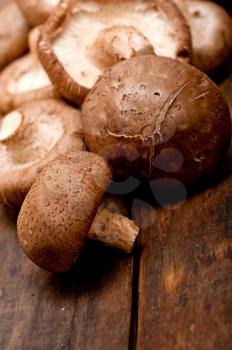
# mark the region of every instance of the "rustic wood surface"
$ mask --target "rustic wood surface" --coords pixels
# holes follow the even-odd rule
[[[0,350],[32,350],[101,349],[128,349],[129,343],[131,304],[132,276],[133,262],[131,258],[93,244],[89,244],[84,255],[73,271],[65,275],[55,276],[36,267],[23,255],[18,246],[14,220],[1,208],[0,222]]]
[[[160,209],[148,206],[137,210],[137,219],[141,219],[145,227],[154,222],[152,226],[142,230],[133,256],[126,256],[95,243],[89,243],[82,258],[71,272],[65,275],[55,276],[36,267],[25,257],[19,248],[16,235],[15,222],[13,214],[0,207],[0,350],[127,350],[230,350],[232,342],[232,163],[232,156],[220,181],[208,189],[194,195],[178,208]],[[221,84],[232,111],[232,73]]]
[[[139,283],[138,324],[137,349],[181,350],[194,349],[227,350],[231,349],[232,335],[232,305],[231,301],[232,293],[232,175],[218,186],[188,200],[184,206],[177,210],[163,209],[156,212],[156,227],[142,232]],[[146,217],[155,215],[153,211],[144,211],[140,214]]]

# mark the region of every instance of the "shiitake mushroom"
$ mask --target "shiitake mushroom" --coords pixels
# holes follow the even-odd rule
[[[82,120],[86,144],[91,151],[103,156],[113,167],[115,177],[127,177],[132,175],[143,180],[151,180],[170,176],[182,182],[189,187],[208,179],[221,165],[227,153],[230,144],[231,132],[231,122],[228,106],[219,88],[204,74],[190,65],[168,58],[149,55],[134,58],[117,64],[107,71],[98,81],[88,95],[82,107]],[[165,163],[165,168],[157,166],[156,158],[159,154],[159,163]],[[184,160],[179,167],[179,153]],[[169,152],[170,148],[177,152]]]
[[[126,217],[127,213],[122,203],[118,200],[108,196],[103,197],[111,180],[112,173],[110,168],[103,158],[89,152],[77,152],[57,157],[45,167],[32,186],[22,206],[17,223],[19,242],[26,255],[36,264],[46,270],[57,273],[64,272],[70,269],[74,264],[84,248],[85,240],[88,238],[96,240],[127,253],[132,251],[139,229],[134,222]]]

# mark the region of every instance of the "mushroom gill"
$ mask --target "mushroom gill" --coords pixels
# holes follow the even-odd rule
[[[143,54],[155,54],[179,59],[188,62],[191,57],[191,38],[188,25],[182,13],[172,0],[134,1],[130,0],[86,1],[74,1],[62,0],[41,30],[41,36],[38,43],[38,52],[40,59],[50,78],[62,96],[78,104],[82,102],[88,91],[107,68],[116,62]]]

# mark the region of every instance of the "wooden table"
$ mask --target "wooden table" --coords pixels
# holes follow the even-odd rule
[[[136,215],[143,218],[144,224],[155,221],[153,226],[142,231],[133,256],[126,256],[95,243],[89,243],[83,256],[74,269],[66,275],[56,276],[41,270],[32,264],[23,254],[18,245],[15,226],[15,220],[3,207],[0,212],[0,350],[124,350],[128,349],[147,350],[230,350],[232,346],[232,168],[229,163],[224,175],[218,183],[188,199],[184,205],[177,209],[140,208]],[[228,78],[221,85],[232,107],[232,79]]]

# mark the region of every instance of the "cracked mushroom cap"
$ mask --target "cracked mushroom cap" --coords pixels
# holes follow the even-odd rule
[[[212,74],[215,70],[228,61],[229,57],[232,52],[232,20],[228,13],[220,6],[210,1],[195,1],[192,0],[188,2],[189,14],[190,12],[189,19],[192,35],[193,45],[193,65],[208,74]]]
[[[9,63],[24,53],[25,53],[28,47],[28,42],[27,38],[30,28],[28,23],[26,19],[18,7],[16,3],[12,2],[0,9],[0,45],[1,49],[0,60],[0,70],[6,66]]]
[[[37,26],[45,22],[45,21],[54,9],[58,4],[60,0],[15,0],[18,5],[20,9],[27,19],[32,26]]]
[[[219,167],[226,155],[229,147],[231,134],[231,124],[229,110],[220,90],[206,75],[190,65],[182,63],[172,59],[150,55],[137,57],[117,64],[109,69],[97,82],[86,98],[82,108],[82,120],[86,144],[91,151],[101,155],[110,162],[114,171],[114,175],[122,177],[134,176],[141,179],[151,180],[165,177],[174,178],[190,186],[206,180]]]
[[[49,162],[61,154],[75,150],[77,151],[86,149],[82,137],[82,127],[79,111],[58,100],[43,100],[31,102],[10,113],[0,120],[0,201],[9,206],[20,206],[27,193],[41,170]]]
[[[41,37],[38,44],[38,51],[40,59],[49,76],[61,95],[77,104],[81,103],[89,90],[105,70],[119,61],[141,54],[154,54],[176,58],[185,61],[189,61],[191,54],[191,37],[189,28],[183,14],[172,0],[115,0],[75,1],[62,0],[41,30]]]
[[[73,265],[79,256],[82,250],[89,231],[105,192],[111,181],[111,171],[104,159],[97,155],[87,152],[81,152],[66,157],[62,156],[50,163],[43,171],[31,188],[22,206],[18,219],[18,235],[21,246],[27,256],[37,265],[46,270],[53,272],[63,272],[69,270]]]

